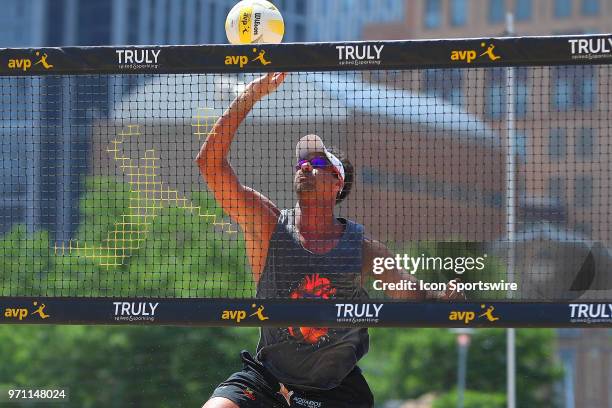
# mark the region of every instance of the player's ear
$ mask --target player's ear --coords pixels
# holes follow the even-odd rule
[[[344,187],[344,181],[339,177],[337,177],[337,180],[335,185],[338,186],[337,196],[340,195]]]

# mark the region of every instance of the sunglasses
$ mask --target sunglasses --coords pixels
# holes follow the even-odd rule
[[[296,166],[295,165],[295,170],[300,170],[303,164],[308,163],[315,169],[321,169],[331,167],[334,172],[338,177],[338,178],[342,179],[341,175],[334,165],[325,157],[316,156],[308,160],[299,160]]]
[[[316,169],[320,169],[332,166],[328,159],[324,157],[320,157],[318,156],[312,158],[308,160],[299,160],[295,168],[297,170],[301,169],[302,165],[306,163],[310,163],[311,166]]]

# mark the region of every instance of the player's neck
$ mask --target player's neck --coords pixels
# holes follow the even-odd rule
[[[334,215],[334,211],[335,203],[324,204],[320,201],[300,200],[295,207],[295,220],[297,228],[302,234],[307,233],[320,233],[333,231],[336,227],[338,223]]]

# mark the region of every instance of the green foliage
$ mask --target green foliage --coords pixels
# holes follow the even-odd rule
[[[241,349],[255,347],[257,329],[216,328],[40,326],[0,326],[0,383],[31,388],[69,387],[74,407],[183,406],[200,406],[217,384],[241,366],[238,354]],[[211,217],[201,217],[197,214],[216,214],[219,221],[223,214],[207,193],[196,193],[190,199],[202,212],[196,213],[180,207],[167,205],[157,211],[139,245],[133,245],[121,266],[103,267],[98,259],[74,251],[56,252],[47,232],[28,234],[23,226],[17,226],[0,240],[0,296],[149,296],[172,297],[246,297],[254,294],[251,276],[245,264],[245,248],[241,235],[221,233]],[[445,393],[456,386],[456,348],[454,335],[439,329],[404,330],[372,329],[372,350],[361,364],[378,400],[413,398],[427,392]],[[104,177],[87,179],[87,192],[80,204],[82,220],[74,242],[100,249],[122,215],[130,214],[130,200],[134,197],[127,185]],[[554,332],[547,330],[519,330],[517,338],[518,406],[551,406],[547,391],[560,374],[550,355]],[[469,394],[475,404],[486,393],[493,402],[505,389],[505,338],[502,330],[478,330],[470,348],[467,380],[469,388],[483,394]],[[410,249],[414,255],[441,253],[431,243]],[[492,263],[485,275],[499,278],[500,269]],[[441,401],[452,401],[453,395],[446,395]]]
[[[49,240],[48,233],[44,231],[28,234],[25,225],[17,225],[0,240],[0,296],[27,296],[44,290],[46,278],[46,272],[52,267],[53,257],[49,249]]]
[[[241,368],[239,351],[244,348],[252,348],[257,339],[257,330],[252,328],[186,328],[164,327],[97,327],[75,326],[0,326],[0,383],[19,388],[69,388],[70,406],[82,408],[93,407],[134,407],[201,406],[216,386],[228,376]]]
[[[463,406],[466,408],[504,408],[506,405],[505,395],[496,393],[483,393],[469,390],[465,390],[463,401],[464,402]],[[458,396],[456,390],[454,391],[443,395],[436,399],[432,407],[433,408],[457,408],[457,400]]]
[[[166,204],[150,212],[145,225],[117,227],[117,223],[135,220],[134,211],[130,206],[135,196],[127,184],[109,178],[98,177],[86,179],[87,192],[80,202],[81,222],[70,247],[55,249],[47,232],[27,233],[23,225],[17,225],[0,240],[0,289],[5,296],[80,296],[87,297],[102,296],[211,297],[244,297],[254,295],[254,288],[246,260],[246,253],[241,233],[224,233],[213,222],[222,220],[224,214],[209,194],[200,192],[192,194],[191,203],[200,209],[195,211]],[[107,240],[117,235],[117,230],[123,231],[132,228],[137,232],[123,233],[119,238],[129,237],[125,250],[115,250],[118,244]],[[117,266],[105,266],[109,259],[121,264]],[[201,214],[214,214],[216,218],[199,216]],[[119,253],[119,257],[108,256]]]
[[[457,358],[457,347],[454,334],[447,330],[433,329],[395,330],[383,329],[371,329],[371,351],[363,362],[362,367],[376,395],[383,395],[390,399],[404,399],[415,398],[427,392],[445,393],[456,386]],[[563,375],[560,368],[554,361],[552,347],[554,339],[554,331],[546,329],[519,329],[517,333],[517,406],[551,406],[550,386]],[[505,393],[506,381],[505,371],[506,363],[506,342],[505,329],[479,329],[474,332],[468,355],[467,388],[487,393]]]

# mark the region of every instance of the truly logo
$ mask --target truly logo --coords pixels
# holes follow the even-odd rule
[[[337,309],[337,322],[356,323],[378,323],[380,318],[380,313],[383,307],[383,304],[360,303],[359,304],[347,303],[334,304]]]
[[[116,321],[154,321],[156,310],[160,303],[144,302],[127,302],[121,301],[119,302],[113,302],[114,308],[114,317]]]
[[[161,52],[161,49],[154,49],[138,48],[136,49],[119,49],[115,51],[117,58],[117,63],[120,69],[131,69],[154,68],[159,68],[159,56]]]
[[[338,57],[339,65],[380,65],[382,52],[384,48],[384,44],[369,44],[365,45],[338,45],[335,47],[338,53]]]
[[[570,310],[570,318],[571,322],[585,322],[589,323],[606,322],[612,322],[612,304],[593,303],[595,304],[569,304]]]
[[[597,37],[591,38],[572,39],[568,40],[570,47],[570,51],[573,59],[594,59],[612,57],[612,37]]]

